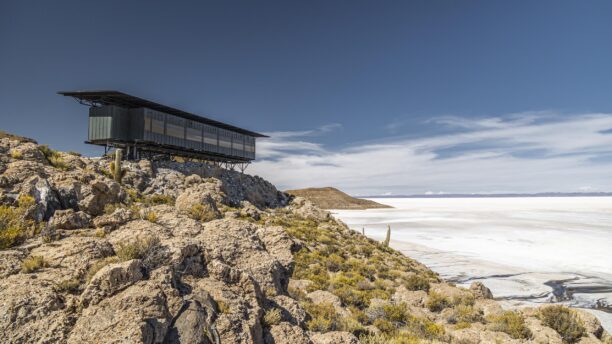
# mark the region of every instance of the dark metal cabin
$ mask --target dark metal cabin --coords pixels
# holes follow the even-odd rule
[[[89,130],[87,143],[108,147],[117,147],[126,149],[128,158],[138,159],[143,155],[160,153],[230,164],[243,164],[255,159],[255,139],[264,135],[236,127],[116,91],[76,91],[74,92],[58,92],[62,95],[73,97],[83,104],[90,106],[89,115]]]

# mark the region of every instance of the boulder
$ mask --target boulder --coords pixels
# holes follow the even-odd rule
[[[199,206],[201,208],[197,211],[202,214],[195,215],[202,219],[212,219],[219,218],[220,214],[215,199],[220,197],[215,192],[214,188],[209,188],[210,183],[201,183],[194,187],[190,187],[178,196],[175,203],[175,207],[180,211],[187,214],[193,213],[194,207]]]
[[[165,294],[157,283],[150,281],[141,281],[120,292],[84,309],[72,329],[67,342],[71,344],[92,343],[162,343],[167,334],[171,324],[172,316],[167,307]]]
[[[20,195],[25,195],[33,197],[36,201],[32,208],[28,210],[29,217],[38,222],[48,220],[54,213],[57,209],[61,209],[61,204],[56,194],[49,183],[46,179],[38,176],[33,176],[21,184]]]
[[[529,329],[533,335],[532,339],[531,339],[533,343],[544,344],[562,344],[563,342],[561,336],[554,330],[550,328],[543,325],[540,320],[534,317],[527,317],[525,320],[525,324]]]
[[[68,311],[66,299],[56,291],[54,281],[44,278],[34,278],[29,274],[17,274],[0,279],[0,330],[3,343],[60,343],[65,341],[69,331],[72,317]]]
[[[98,271],[87,285],[81,297],[81,303],[86,307],[89,305],[95,305],[107,297],[113,295],[119,291],[130,286],[144,278],[142,262],[137,259],[124,262],[107,265]]]
[[[256,234],[263,243],[266,250],[276,258],[283,266],[287,271],[292,271],[294,262],[293,257],[293,253],[299,251],[300,247],[286,232],[283,227],[277,226],[271,227],[262,227],[256,230]]]
[[[83,198],[79,202],[79,208],[92,216],[98,216],[103,214],[104,208],[107,204],[112,204],[121,202],[124,198],[125,194],[118,183],[107,178],[101,178],[93,181],[89,184],[83,186],[82,193]]]
[[[591,334],[597,338],[601,338],[604,330],[600,322],[597,317],[585,310],[579,309],[575,309],[575,312],[578,318],[582,323],[587,333]]]
[[[295,197],[291,203],[291,205],[295,214],[303,218],[312,220],[317,221],[328,221],[331,217],[330,213],[317,207],[311,202],[301,197]]]
[[[115,229],[131,220],[133,214],[128,210],[123,208],[119,208],[115,210],[114,209],[113,213],[96,217],[93,221],[94,226],[98,228],[102,228],[106,229],[111,230]]]
[[[470,284],[470,289],[474,294],[477,298],[492,299],[493,299],[493,295],[489,288],[488,288],[481,282],[475,281],[477,282],[472,282],[471,286]]]
[[[392,298],[393,302],[399,303],[403,302],[409,305],[419,307],[423,307],[427,298],[427,292],[421,290],[415,291],[411,291],[405,288],[405,286],[401,285],[397,289]]]
[[[308,316],[304,309],[300,306],[299,302],[295,300],[290,297],[283,295],[278,295],[268,299],[265,303],[267,309],[279,309],[281,313],[281,321],[286,322],[292,325],[295,325],[303,327],[304,326]]]
[[[213,330],[211,329],[212,325],[210,322],[212,310],[202,306],[198,301],[188,301],[181,311],[175,319],[172,327],[169,331],[165,339],[164,343],[173,344],[185,343],[202,344],[212,344],[213,340],[210,336]]]
[[[81,211],[76,212],[72,209],[67,209],[65,210],[58,210],[54,213],[52,218],[50,220],[50,225],[58,229],[65,229],[69,230],[73,229],[86,228],[91,226],[91,217],[87,214]]]
[[[306,332],[300,327],[291,324],[286,322],[282,322],[277,325],[273,325],[268,329],[266,329],[264,342],[267,344],[313,344]]]
[[[228,219],[223,219],[204,223],[202,231],[197,237],[208,248],[207,252],[208,260],[218,259],[226,264],[251,274],[263,290],[274,290],[274,294],[286,294],[289,277],[289,273],[277,259],[267,251],[263,243],[256,234],[260,226],[243,221]]]
[[[18,273],[21,269],[21,261],[27,256],[24,252],[17,250],[0,250],[0,279],[4,278],[10,275]]]
[[[52,266],[65,269],[72,271],[71,275],[78,276],[86,273],[91,264],[96,260],[114,255],[114,249],[107,240],[91,237],[75,235],[71,235],[60,240],[38,246],[31,251],[29,255],[36,256],[41,256]]]
[[[239,204],[241,205],[240,216],[253,218],[255,220],[259,220],[261,215],[261,211],[248,201],[243,201]]]

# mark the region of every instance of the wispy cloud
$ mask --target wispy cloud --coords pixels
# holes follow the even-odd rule
[[[579,114],[570,116],[546,112],[531,112],[478,119],[448,116],[431,119],[430,125],[455,128],[452,133],[421,138],[396,138],[375,143],[359,144],[346,149],[331,150],[316,142],[317,137],[338,129],[338,124],[307,131],[270,133],[271,138],[258,143],[258,159],[251,172],[264,176],[283,188],[297,188],[313,186],[337,186],[353,194],[363,194],[445,192],[522,192],[557,191],[612,190],[612,182],[609,177],[612,171],[612,136],[607,132],[612,126],[612,114]]]

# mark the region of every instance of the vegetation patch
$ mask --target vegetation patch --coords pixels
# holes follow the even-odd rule
[[[568,308],[560,305],[554,305],[541,308],[540,311],[539,317],[544,325],[553,329],[559,333],[565,343],[578,343],[582,337],[586,335],[586,331],[583,325],[575,313],[575,312]]]
[[[430,311],[435,312],[439,312],[446,308],[451,306],[450,300],[443,295],[439,293],[434,291],[430,291],[425,305]]]
[[[216,219],[218,215],[211,206],[207,205],[199,204],[195,204],[189,209],[188,216],[191,218],[203,222],[207,222]]]
[[[35,272],[41,269],[49,266],[48,264],[42,256],[30,256],[23,261],[21,266],[22,272],[26,273],[30,273]]]
[[[77,278],[69,278],[71,279],[64,280],[56,284],[56,288],[55,289],[59,292],[75,293],[80,289],[81,281]]]
[[[513,338],[518,339],[529,339],[532,335],[531,331],[526,327],[524,319],[521,315],[516,312],[512,311],[506,311],[500,315],[491,317],[489,320],[491,330],[496,331],[507,333],[509,335]]]
[[[428,320],[416,317],[411,314],[406,304],[402,303],[397,304],[390,301],[397,288],[402,285],[409,290],[429,290],[430,283],[440,281],[435,274],[409,258],[396,251],[366,237],[341,226],[332,219],[320,222],[302,218],[290,213],[278,210],[272,217],[263,216],[259,221],[261,224],[282,226],[289,235],[303,244],[303,248],[294,254],[295,265],[292,278],[312,281],[305,291],[293,289],[289,290],[290,295],[298,300],[310,317],[307,326],[309,330],[322,332],[333,331],[350,331],[368,343],[410,343],[425,340],[442,338],[446,335],[443,326]],[[326,303],[314,304],[308,300],[305,293],[323,289],[339,297],[342,303],[350,312],[345,316],[339,314],[332,304]],[[367,330],[367,326],[374,326],[383,333],[375,336]]]
[[[159,245],[159,238],[152,236],[145,237],[140,237],[135,240],[129,242],[123,243],[119,243],[115,249],[116,254],[120,261],[126,261],[134,259],[144,259],[153,249]]]
[[[266,327],[271,327],[271,326],[279,324],[282,318],[280,309],[276,308],[273,308],[266,311],[262,320],[263,320],[263,326]]]
[[[23,195],[19,197],[17,202],[18,206],[14,207],[3,205],[0,206],[0,249],[6,249],[21,244],[26,238],[31,237],[38,233],[40,230],[41,225],[26,217],[28,209],[35,204],[34,197]]]
[[[48,147],[47,145],[40,145],[38,148],[43,154],[52,166],[59,169],[64,170],[68,170],[69,166],[66,164],[61,155],[61,153]]]

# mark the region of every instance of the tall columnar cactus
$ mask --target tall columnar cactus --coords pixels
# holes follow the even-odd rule
[[[112,171],[114,179],[116,182],[121,183],[121,178],[122,180],[123,175],[121,167],[122,153],[122,149],[116,149],[115,153],[115,157],[114,166],[112,166]]]
[[[362,227],[362,235],[366,236],[365,235],[365,227]]]
[[[389,224],[387,227],[386,237],[384,241],[383,242],[383,246],[388,247],[390,242],[391,232],[391,228]]]

